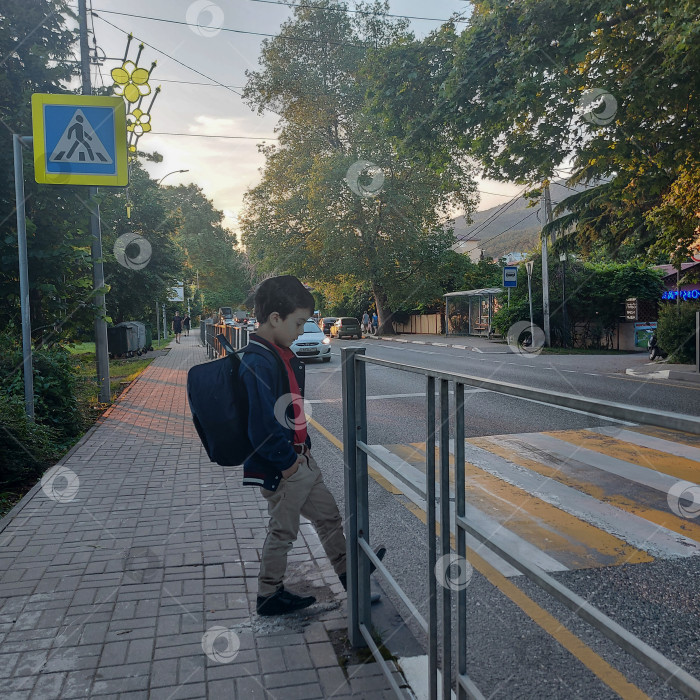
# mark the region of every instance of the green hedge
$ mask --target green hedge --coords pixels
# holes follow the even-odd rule
[[[36,423],[27,422],[24,412],[24,382],[22,368],[22,352],[18,330],[12,327],[0,335],[0,447],[2,454],[0,465],[0,485],[9,486],[34,478],[59,458],[73,443],[86,427],[84,418],[79,408],[73,360],[68,352],[60,346],[34,349],[33,358],[33,369],[35,412]]]
[[[672,303],[663,305],[660,310],[657,329],[657,340],[661,349],[668,353],[669,361],[680,363],[695,363],[695,340],[696,314],[700,309],[700,303],[686,301],[682,301],[678,304]]]

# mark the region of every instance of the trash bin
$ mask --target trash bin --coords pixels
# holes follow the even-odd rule
[[[111,358],[118,357],[127,356],[128,352],[127,332],[127,328],[122,325],[107,328],[108,351]]]
[[[128,323],[130,323],[136,328],[137,334],[137,347],[136,351],[138,355],[141,355],[142,353],[147,351],[148,347],[146,336],[146,328],[144,323],[136,321],[132,321]]]
[[[122,322],[116,326],[125,328],[126,334],[126,346],[127,348],[126,357],[132,357],[137,353],[139,346],[138,327],[132,322]]]
[[[151,323],[145,322],[144,324],[145,328],[146,338],[146,343],[145,348],[148,352],[153,350],[153,328]]]

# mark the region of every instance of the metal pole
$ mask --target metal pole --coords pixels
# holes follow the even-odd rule
[[[158,304],[156,301],[156,315],[157,329],[158,339],[159,349],[160,347],[160,342],[161,338],[160,329],[160,325]]]
[[[564,348],[566,348],[568,344],[568,330],[567,328],[568,324],[566,302],[566,269],[567,255],[565,251],[562,255],[563,268],[562,271],[562,307],[563,329],[563,336],[562,343]],[[618,334],[618,343],[619,341],[619,332]]]
[[[364,349],[350,347],[341,349],[343,412],[343,435],[345,475],[344,479],[345,497],[345,514],[347,577],[347,613],[349,642],[354,647],[364,646],[365,642],[359,626],[358,565],[357,527],[358,519],[358,502],[356,476],[357,466],[357,451],[356,401],[355,354],[364,354]]]
[[[531,280],[533,265],[533,261],[528,261],[526,264],[527,273],[528,277],[528,285],[529,307],[530,314],[531,336],[531,349],[534,345],[534,333],[533,312],[532,299]]]
[[[103,403],[110,402],[110,379],[106,316],[107,316],[105,296],[101,291],[105,286],[102,259],[102,249],[99,206],[96,200],[98,188],[91,185],[88,189],[88,198],[90,213],[91,251],[93,270],[93,288],[95,292],[94,304],[97,308],[94,322],[95,334],[97,378],[99,387],[99,400]],[[91,95],[91,88],[87,20],[86,0],[78,0],[80,39],[82,91],[86,95]]]
[[[700,312],[696,312],[696,371],[700,374]]]
[[[162,305],[162,315],[163,331],[164,339],[167,340],[168,338],[168,331],[166,319],[166,307],[164,302]]]
[[[455,513],[455,517],[466,518],[465,447],[465,432],[464,415],[465,411],[464,392],[464,384],[455,383]],[[457,671],[460,676],[467,676],[467,628],[466,624],[467,610],[467,593],[466,586],[462,586],[457,595]],[[455,518],[454,530],[456,534],[457,555],[462,566],[466,566],[466,532],[458,526]],[[466,692],[458,679],[457,686],[457,694],[458,700],[467,700]]]
[[[426,396],[427,400],[426,413],[427,432],[426,437],[426,481],[428,536],[428,587],[429,597],[428,620],[429,629],[428,644],[428,692],[429,700],[437,700],[438,646],[437,597],[437,581],[435,570],[437,560],[436,541],[436,507],[435,464],[435,378],[428,376],[426,383]]]
[[[440,530],[441,556],[449,556],[451,552],[450,507],[450,466],[449,431],[450,420],[449,409],[449,381],[442,379],[440,383]],[[443,700],[451,700],[452,692],[452,627],[451,623],[452,607],[451,590],[444,584],[441,591],[442,598],[442,694]]]
[[[26,237],[26,221],[23,166],[22,138],[17,134],[13,134],[14,171],[15,183],[17,229],[19,261],[20,295],[22,330],[23,364],[25,404],[25,411],[28,419],[34,422],[33,371],[31,337],[31,322],[29,302],[28,259]]]
[[[548,259],[548,235],[542,235],[542,276],[543,298],[543,320],[545,340],[545,344],[548,348],[551,344],[550,323],[549,288]],[[546,222],[549,223],[552,217],[549,187],[549,181],[545,179],[544,188],[544,199]]]

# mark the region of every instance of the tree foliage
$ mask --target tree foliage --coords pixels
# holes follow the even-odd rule
[[[279,145],[261,148],[266,160],[261,183],[247,193],[242,221],[243,240],[258,276],[289,271],[314,284],[332,284],[341,278],[369,285],[380,318],[380,332],[391,332],[391,314],[403,304],[418,305],[434,297],[440,265],[453,240],[452,233],[441,225],[451,207],[458,205],[468,209],[472,206],[474,185],[468,165],[457,160],[437,173],[427,162],[407,157],[392,147],[389,136],[393,127],[371,113],[366,95],[373,84],[365,71],[372,72],[372,52],[395,43],[413,43],[404,21],[390,22],[379,15],[387,10],[387,3],[357,6],[377,14],[351,16],[343,11],[323,12],[318,9],[342,10],[346,5],[322,0],[296,9],[294,18],[283,25],[279,36],[264,43],[260,71],[249,73],[245,96],[258,111],[271,107],[280,114]],[[290,40],[291,35],[309,41]]]
[[[637,262],[625,263],[592,263],[570,258],[565,268],[554,255],[549,255],[550,292],[550,321],[553,343],[560,345],[565,338],[568,345],[573,342],[579,346],[610,344],[613,332],[624,313],[625,299],[635,297],[641,300],[660,300],[663,287],[660,272]],[[506,293],[501,296],[501,309],[494,315],[493,324],[496,331],[505,336],[512,325],[519,321],[530,320],[528,296],[527,274],[524,264],[519,266],[519,286],[511,291],[511,302],[508,308]],[[542,293],[542,265],[540,257],[535,257],[532,276],[533,322],[543,328]],[[562,282],[566,274],[566,306],[567,322],[565,330],[563,311],[563,293]]]
[[[604,240],[609,252],[630,245],[637,254],[671,256],[675,262],[683,260],[697,241],[700,205],[697,182],[700,82],[700,28],[696,1],[686,0],[670,3],[660,0],[626,3],[615,0],[585,0],[563,3],[553,0],[476,0],[468,28],[452,42],[450,52],[436,53],[436,80],[426,93],[423,105],[412,99],[413,88],[424,84],[415,62],[389,63],[383,82],[386,87],[374,108],[390,122],[402,117],[401,128],[393,135],[403,147],[426,153],[433,139],[449,135],[460,150],[479,161],[487,177],[538,185],[564,163],[572,167],[569,184],[590,183],[592,191],[575,194],[561,203],[558,214],[570,213],[555,224],[562,232],[572,231],[583,251]],[[389,83],[389,69],[398,77]],[[432,38],[423,43],[428,50]]]

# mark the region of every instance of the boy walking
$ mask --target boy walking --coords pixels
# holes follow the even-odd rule
[[[179,311],[176,311],[172,322],[172,327],[175,337],[176,343],[180,343],[180,338],[182,330],[182,318],[179,314]]]
[[[260,327],[250,338],[241,362],[240,376],[247,390],[249,405],[249,438],[254,451],[244,464],[244,484],[258,486],[268,505],[269,519],[267,536],[262,550],[256,611],[261,615],[279,615],[308,607],[315,602],[315,597],[297,595],[285,589],[283,582],[287,564],[287,556],[297,538],[301,515],[310,520],[318,533],[325,552],[344,586],[346,587],[346,543],[340,514],[335,500],[325,485],[319,467],[311,454],[303,403],[305,377],[303,364],[288,347],[303,331],[304,324],[314,311],[314,298],[295,276],[283,276],[265,280],[255,293],[255,311]],[[377,557],[383,558],[386,548],[377,548]]]

